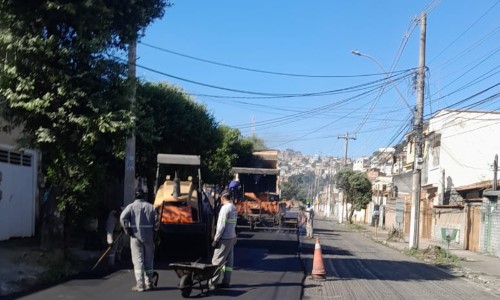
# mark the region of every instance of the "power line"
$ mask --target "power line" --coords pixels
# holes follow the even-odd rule
[[[494,76],[498,74],[500,71],[493,72],[496,70],[500,67],[500,65],[491,69],[485,73],[457,89],[445,95],[433,100],[429,101],[429,106],[430,106],[432,102],[436,102],[457,93],[470,87],[481,82]],[[429,98],[431,97],[430,95]],[[431,112],[432,114],[432,109]]]
[[[393,145],[398,138],[399,137],[405,132],[407,132],[411,127],[411,122],[408,122],[408,120],[411,120],[413,115],[412,113],[408,113],[408,115],[407,119],[403,121],[401,125],[399,125],[399,128],[389,140],[388,144],[387,142],[385,149]],[[368,142],[365,138],[365,140],[364,144],[359,148],[361,148],[365,147],[368,143]],[[373,136],[374,135],[370,136],[373,137]],[[379,156],[375,157],[378,158],[378,157]],[[382,130],[384,129],[379,129]]]
[[[174,51],[164,48],[143,42],[139,43],[150,48],[158,50],[167,53],[198,61],[215,65],[241,70],[259,73],[284,76],[295,77],[318,78],[350,78],[363,77],[376,76],[385,75],[382,73],[367,74],[351,75],[314,75],[304,74],[290,73],[271,71],[257,69],[253,68],[243,67],[225,63],[218,62],[189,55]]]
[[[485,13],[484,13],[469,26],[469,27],[450,43],[432,59],[431,59],[430,63],[431,63],[448,49],[463,36],[475,25],[493,9],[500,1],[497,1],[497,2],[487,9]]]
[[[390,77],[369,82],[345,88],[320,92],[311,93],[295,94],[282,95],[278,94],[277,96],[235,96],[213,95],[208,94],[188,93],[184,93],[191,96],[195,96],[215,98],[230,99],[272,99],[285,98],[308,97],[320,97],[353,92],[366,90],[378,85],[379,83],[391,78],[394,81],[399,81],[403,79],[407,78],[412,75],[414,69],[410,69],[407,73],[401,74],[403,73],[396,74]]]
[[[476,120],[478,117],[483,116],[487,114],[492,113],[492,111],[486,111],[478,112],[480,116],[476,116],[473,118],[466,118],[460,115],[459,116],[460,111],[468,111],[473,108],[487,102],[489,102],[499,97],[500,97],[500,93],[497,93],[492,95],[473,103],[461,108],[460,110],[456,109],[453,110],[449,109],[443,110],[446,111],[434,119],[443,118],[450,115],[456,115],[454,119],[450,121],[448,126],[444,126],[440,129],[445,129],[454,126],[454,121],[458,119],[459,118],[463,119],[462,123],[468,121],[472,120]],[[494,118],[496,119],[481,119],[485,121],[498,120],[498,118]],[[498,109],[493,110],[497,111]],[[467,132],[469,131],[464,131]]]
[[[424,11],[427,11],[427,14],[429,14],[436,9],[439,4],[440,4],[441,0],[434,0],[425,7],[427,8],[424,8]]]
[[[318,131],[319,130],[323,129],[330,126],[346,117],[351,114],[355,112],[357,110],[354,110],[348,114],[338,119],[328,123],[325,125],[301,136],[292,140],[287,141],[281,144],[274,146],[277,147],[282,146],[282,145],[290,143],[294,141],[301,140],[302,140],[302,138]]]
[[[486,92],[493,89],[498,86],[500,85],[500,82],[493,85],[474,94],[470,96],[455,103],[444,108],[443,109],[443,110],[452,108],[459,105],[464,103],[474,98],[475,97],[485,93]],[[426,115],[427,118],[430,115]],[[492,96],[489,97],[485,99],[488,99]],[[481,102],[483,101],[485,100],[481,100]],[[499,94],[494,94],[497,95]]]
[[[272,125],[274,126],[287,124],[293,122],[304,119],[308,117],[316,116],[318,113],[327,111],[331,110],[335,107],[345,105],[352,102],[350,101],[356,102],[372,93],[379,88],[375,88],[366,92],[344,99],[319,107],[306,111],[295,114],[292,114],[285,117],[271,119],[259,122],[257,122],[257,126],[267,126]],[[242,129],[251,126],[251,124],[244,124],[240,125],[235,126]]]
[[[348,104],[363,99],[360,97],[366,97],[375,91],[379,89],[379,87],[375,87],[375,88],[348,98],[343,99],[336,102],[306,111],[293,114],[284,117],[276,118],[271,119],[250,124],[234,125],[240,129],[244,129],[251,126],[261,126],[259,127],[268,126],[278,126],[288,124],[297,121],[302,120],[309,117],[315,116],[319,113],[323,113],[331,110],[336,107]]]
[[[500,52],[500,48],[497,48],[485,55],[485,57],[480,61],[470,68],[463,73],[452,81],[443,87],[441,88],[432,95],[434,95],[438,93],[454,83],[455,82],[469,73],[473,70],[478,67],[487,60],[492,57],[499,52]],[[443,98],[444,97],[439,97],[438,100]]]
[[[490,124],[488,124],[472,129],[466,131],[462,131],[457,133],[453,135],[445,136],[447,137],[442,137],[442,139],[450,138],[451,137],[461,135],[466,133],[475,131],[480,129],[483,128],[498,124],[500,124],[500,121]],[[484,115],[488,113],[491,113],[491,110],[490,112],[485,112],[481,114]],[[500,96],[498,93],[494,98],[498,98]],[[451,127],[451,124],[450,126],[444,127],[441,129]],[[466,121],[470,120],[469,118],[468,120],[464,120],[462,123]],[[498,109],[494,110],[496,111],[500,110]],[[492,119],[488,120],[491,121]],[[499,119],[494,119],[497,120]]]
[[[236,89],[213,85],[204,83],[170,74],[148,67],[135,63],[135,66],[148,71],[168,77],[193,84],[211,88],[216,89],[233,92],[247,94],[264,96],[285,98],[292,97],[299,97],[320,96],[329,95],[341,92],[350,91],[356,91],[356,89],[363,89],[363,87],[367,87],[376,83],[386,80],[386,78],[377,80],[367,83],[348,88],[318,92],[314,92],[291,94],[286,94],[263,92],[259,92]],[[117,56],[112,55],[114,58],[124,62],[125,60]],[[403,74],[402,77],[406,77],[410,74]],[[397,78],[394,80],[398,80]]]
[[[449,59],[438,67],[440,69],[445,67],[453,62],[457,61],[460,58],[467,54],[475,48],[477,47],[486,41],[493,36],[500,30],[500,26],[498,26],[482,37],[470,46],[459,53],[453,57]]]

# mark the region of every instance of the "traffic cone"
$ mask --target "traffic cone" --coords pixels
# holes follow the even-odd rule
[[[319,238],[316,239],[314,254],[313,258],[312,279],[326,279],[326,273],[323,260],[320,242]]]

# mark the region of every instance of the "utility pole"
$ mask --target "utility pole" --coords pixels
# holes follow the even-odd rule
[[[351,139],[355,140],[357,138],[355,137],[350,137],[348,132],[346,135],[340,136],[339,134],[338,139],[342,139],[341,138],[345,140],[344,158],[344,166],[347,166],[347,159],[348,147],[349,139]]]
[[[497,182],[498,164],[498,154],[495,155],[494,164],[494,175],[493,179],[492,190],[496,191],[497,189]]]
[[[132,134],[126,141],[125,158],[124,181],[124,191],[123,204],[128,205],[134,201],[135,191],[135,154],[136,150],[135,125]],[[132,110],[135,102],[136,90],[136,43],[137,41],[135,36],[129,45],[128,58],[128,77],[130,90],[129,99],[132,108]]]
[[[421,180],[422,148],[423,150],[423,118],[424,90],[425,68],[425,54],[426,32],[426,13],[423,11],[420,21],[421,28],[420,37],[420,41],[419,62],[417,88],[417,100],[414,118],[415,144],[415,154],[413,171],[412,190],[412,201],[410,227],[409,248],[418,249],[419,243],[419,228],[420,206]]]
[[[332,162],[330,158],[329,163],[328,176],[327,195],[326,215],[327,218],[331,218],[330,217],[332,206],[332,186],[331,188],[332,182]]]

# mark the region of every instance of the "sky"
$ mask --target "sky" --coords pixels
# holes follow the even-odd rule
[[[411,1],[393,0],[306,1],[288,0],[222,0],[210,1],[190,0],[172,1],[173,6],[166,9],[164,17],[148,27],[137,47],[137,76],[144,81],[169,83],[180,87],[196,101],[205,105],[218,123],[239,129],[244,136],[255,135],[263,139],[269,148],[281,150],[290,149],[309,155],[344,157],[345,147],[348,140],[348,157],[355,158],[371,155],[380,148],[390,147],[400,143],[412,128],[412,116],[417,101],[416,76],[419,60],[422,11],[427,14],[425,58],[426,62],[424,101],[424,121],[441,109],[500,110],[498,98],[500,78],[500,0],[415,0]],[[353,49],[362,54],[353,56]]]

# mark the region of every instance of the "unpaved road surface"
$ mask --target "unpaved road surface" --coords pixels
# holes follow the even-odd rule
[[[498,295],[494,295],[482,287],[462,277],[457,276],[448,270],[430,265],[417,260],[396,250],[375,242],[359,233],[345,228],[333,221],[315,220],[315,235],[319,237],[323,256],[324,265],[328,275],[326,280],[322,281],[312,280],[309,275],[305,280],[303,299],[423,299],[427,300],[436,299],[499,299]],[[312,257],[315,240],[302,239],[302,258],[309,273],[312,269]]]

